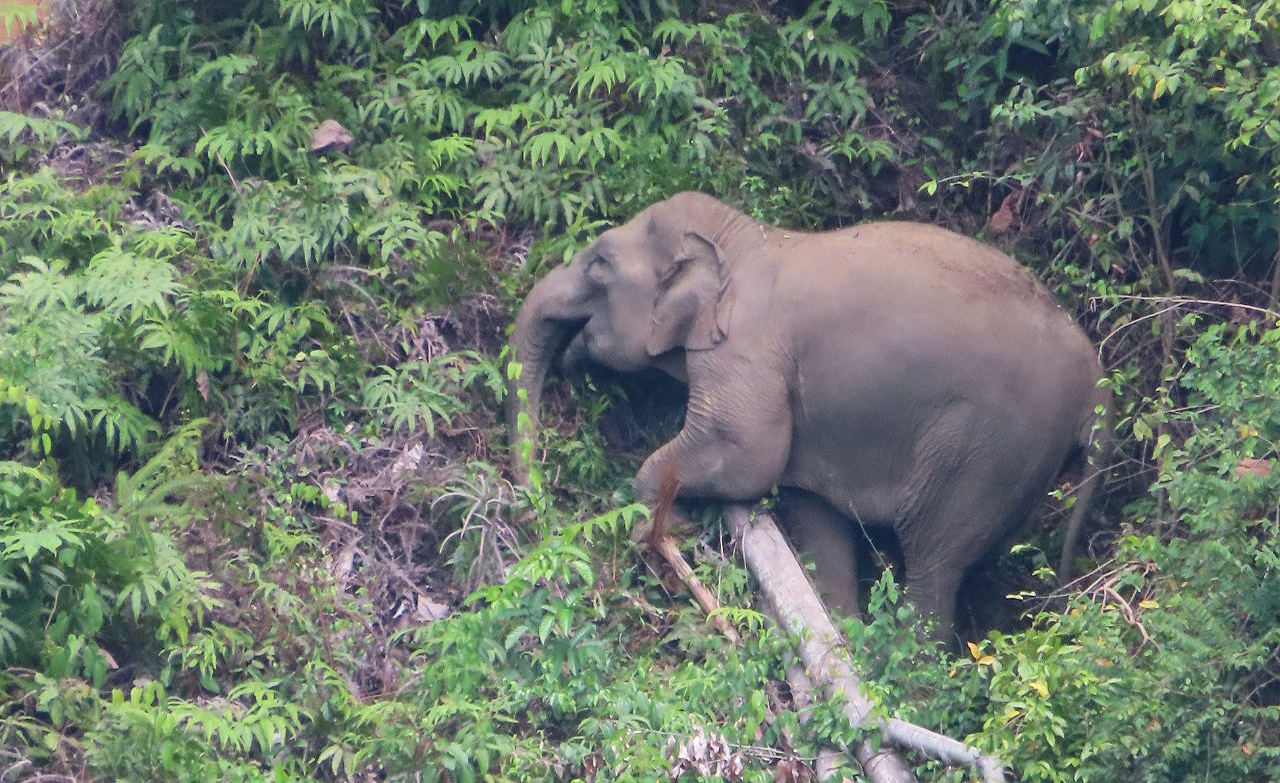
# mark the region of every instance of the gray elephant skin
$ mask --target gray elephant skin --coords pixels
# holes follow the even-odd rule
[[[675,472],[680,497],[754,502],[778,487],[788,499],[783,523],[798,548],[813,558],[817,585],[835,608],[857,612],[856,552],[864,525],[891,527],[900,542],[907,596],[944,637],[953,629],[957,590],[966,570],[1010,541],[1067,467],[1083,464],[1106,401],[1097,354],[1083,331],[1038,280],[1008,256],[980,242],[928,224],[878,221],[821,234],[767,226],[707,195],[685,192],[648,207],[627,223],[612,229],[535,285],[515,319],[507,413],[512,442],[531,441],[537,430],[541,390],[550,368],[560,361],[587,358],[619,372],[657,367],[686,384],[689,394],[683,429],[646,459],[635,478],[636,499],[654,507],[663,478]],[[1071,527],[1077,527],[1096,480],[1096,472],[1083,482]]]

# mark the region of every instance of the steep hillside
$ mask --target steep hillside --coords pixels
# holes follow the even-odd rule
[[[1003,0],[987,4],[820,0],[815,2],[280,0],[225,2],[56,0],[46,23],[0,47],[0,780],[812,780],[821,747],[847,748],[860,737],[828,702],[808,705],[786,680],[795,653],[758,611],[753,585],[711,507],[680,543],[745,640],[733,645],[710,626],[681,582],[629,539],[644,510],[631,502],[637,465],[677,427],[685,402],[678,384],[593,371],[554,380],[544,401],[541,481],[515,482],[501,420],[509,323],[533,282],[611,225],[680,190],[705,191],[768,223],[818,231],[891,216],[943,225],[1012,253],[1046,284],[1098,344],[1114,403],[1115,440],[1073,583],[1060,585],[1053,571],[1073,493],[1062,486],[1022,542],[970,580],[962,621],[970,642],[957,652],[927,641],[891,575],[867,578],[864,620],[845,624],[851,651],[884,709],[996,754],[1021,781],[1271,781],[1280,755],[1280,528],[1277,210],[1280,165],[1280,28],[1273,3]],[[971,773],[913,756],[920,780],[961,780]]]

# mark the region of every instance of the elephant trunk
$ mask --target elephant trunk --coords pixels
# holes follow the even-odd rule
[[[527,481],[536,443],[543,384],[552,364],[584,320],[584,287],[569,267],[558,267],[535,285],[517,315],[513,334],[505,404],[512,470],[516,480],[523,483]]]

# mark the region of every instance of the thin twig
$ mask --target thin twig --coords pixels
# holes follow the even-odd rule
[[[1237,308],[1257,313],[1280,321],[1280,313],[1271,308],[1226,301],[1173,296],[1122,295],[1114,297],[1106,297],[1107,300],[1128,301],[1136,301],[1165,304],[1161,309],[1120,325],[1105,336],[1099,344],[1098,351],[1100,357],[1108,341],[1120,333],[1145,321],[1159,318],[1173,311],[1190,306],[1216,306]],[[1091,305],[1103,299],[1099,297],[1091,300]]]
[[[1095,303],[1105,300],[1128,301],[1136,301],[1166,303],[1175,307],[1191,305],[1231,307],[1254,312],[1280,320],[1280,311],[1269,307],[1263,307],[1230,301],[1180,296],[1146,295],[1117,295],[1105,297],[1095,297],[1091,300],[1091,307]]]
[[[1271,284],[1271,288],[1268,299],[1268,308],[1275,308],[1279,302],[1280,298],[1280,248],[1279,246],[1273,258],[1273,275]],[[1280,217],[1278,217],[1274,227],[1275,229],[1277,240],[1280,241]]]

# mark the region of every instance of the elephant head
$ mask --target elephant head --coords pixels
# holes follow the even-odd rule
[[[555,269],[534,286],[518,314],[511,344],[513,367],[509,368],[507,420],[514,444],[531,443],[537,428],[542,386],[553,363],[572,364],[587,358],[622,373],[655,366],[680,379],[683,375],[682,352],[710,349],[724,340],[733,299],[726,259],[718,243],[721,235],[741,215],[706,195],[687,192],[650,207],[626,224],[607,231],[564,266]],[[516,449],[517,474],[526,468]]]

